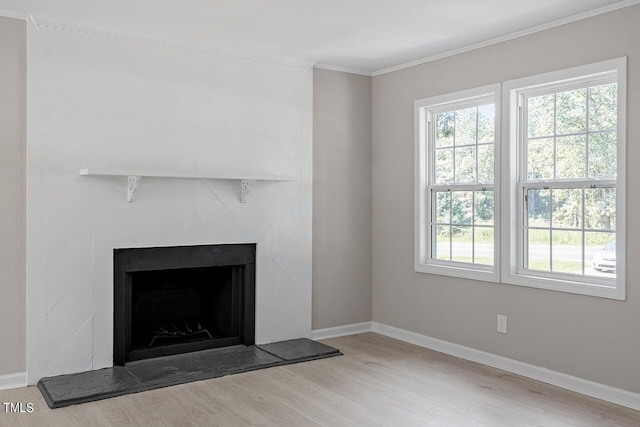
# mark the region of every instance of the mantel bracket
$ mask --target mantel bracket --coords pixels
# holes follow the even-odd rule
[[[135,199],[135,192],[137,188],[139,181],[141,180],[141,176],[135,176],[131,175],[133,176],[128,176],[127,195],[127,201],[132,203]]]
[[[244,179],[240,181],[240,199],[241,203],[246,203],[248,194],[251,192],[251,187],[255,181],[256,180],[248,180]]]

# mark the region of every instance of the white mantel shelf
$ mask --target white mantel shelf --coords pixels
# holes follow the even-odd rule
[[[127,201],[132,202],[135,200],[135,192],[140,179],[145,178],[180,179],[215,180],[224,180],[239,181],[240,185],[240,202],[246,203],[247,197],[251,190],[251,186],[255,181],[276,182],[288,182],[293,181],[297,178],[292,175],[249,174],[225,173],[166,173],[143,171],[124,171],[118,170],[85,168],[80,170],[79,174],[82,176],[106,176],[127,177]]]

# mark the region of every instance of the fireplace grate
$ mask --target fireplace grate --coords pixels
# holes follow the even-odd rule
[[[182,325],[178,326],[175,324],[161,326],[152,330],[153,336],[147,348],[153,348],[158,342],[162,342],[166,339],[173,340],[177,339],[186,340],[197,337],[208,338],[210,341],[214,339],[208,329],[202,328],[201,322],[190,323],[185,321]]]

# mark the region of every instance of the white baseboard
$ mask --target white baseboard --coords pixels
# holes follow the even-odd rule
[[[5,375],[0,375],[0,390],[4,390],[18,388],[27,387],[27,379],[26,372],[21,372],[13,374]]]
[[[373,332],[443,353],[513,373],[579,393],[613,403],[640,411],[640,394],[613,387],[515,360],[438,339],[383,324],[376,322],[372,322],[372,328]]]
[[[371,332],[372,330],[372,322],[362,322],[353,324],[341,326],[313,330],[311,333],[311,338],[315,340],[325,339],[343,336],[352,335],[360,333]]]

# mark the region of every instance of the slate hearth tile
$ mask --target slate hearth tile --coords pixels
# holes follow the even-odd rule
[[[150,389],[219,377],[226,375],[254,370],[282,364],[283,360],[254,346],[236,346],[220,349],[215,349],[139,361],[129,363],[125,366],[141,381],[146,389]]]
[[[343,354],[338,349],[307,339],[297,339],[288,341],[257,346],[235,346],[144,360],[129,363],[124,367],[116,367],[74,374],[45,378],[39,381],[38,387],[50,408],[55,408],[164,387],[276,366],[339,355]]]
[[[140,381],[124,367],[112,367],[98,370],[60,376],[44,378],[39,381],[37,386],[43,395],[49,407],[56,408],[123,395],[139,391],[141,387]]]
[[[342,353],[337,349],[332,347],[306,338],[302,338],[269,344],[259,345],[259,348],[268,352],[289,362],[293,362],[310,360],[327,357],[341,355]]]

